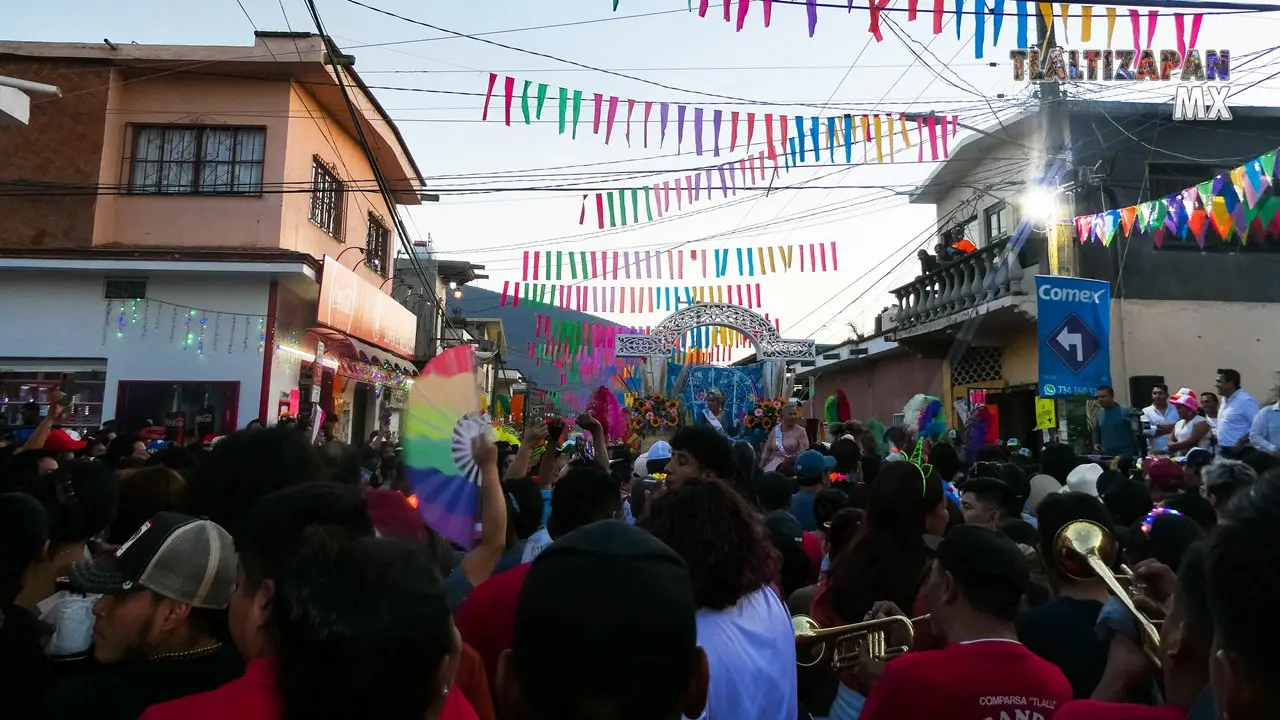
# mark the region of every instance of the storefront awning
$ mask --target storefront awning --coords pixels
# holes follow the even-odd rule
[[[385,367],[401,375],[416,376],[419,371],[409,359],[383,349],[375,347],[342,332],[322,326],[309,328],[325,345],[325,354],[338,359],[340,366],[369,365]]]

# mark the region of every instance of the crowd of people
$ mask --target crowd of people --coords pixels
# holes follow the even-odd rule
[[[375,435],[363,449],[311,439],[296,426],[250,427],[208,444],[151,449],[138,433],[107,427],[96,442],[70,440],[57,426],[57,402],[25,440],[0,449],[0,716],[18,718],[243,719],[568,720],[991,718],[1273,718],[1276,714],[1271,660],[1277,636],[1265,618],[1280,598],[1280,458],[1262,446],[1221,437],[1239,402],[1238,378],[1218,411],[1219,456],[1200,446],[1176,459],[1122,455],[1100,465],[1067,445],[982,447],[974,464],[948,442],[924,443],[920,458],[882,457],[874,438],[855,430],[822,443],[804,437],[797,407],[784,408],[773,449],[732,441],[708,418],[636,453],[607,445],[605,428],[591,417],[529,422],[518,445],[479,440],[472,452],[482,472],[477,537],[469,548],[454,547],[422,522],[411,480]],[[1131,569],[1138,618],[1106,582],[1063,554],[1058,536],[1086,520],[1116,544],[1111,570]],[[800,614],[826,629],[897,617],[888,643],[903,653],[873,653],[870,644],[827,639],[824,649],[795,635]],[[1156,643],[1142,633],[1142,618],[1161,621]],[[895,447],[907,447],[911,430],[894,427]]]

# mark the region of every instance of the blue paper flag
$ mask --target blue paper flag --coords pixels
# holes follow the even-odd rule
[[[975,36],[974,40],[975,58],[980,59],[984,58],[985,30],[985,0],[976,0],[975,9]]]
[[[852,159],[853,125],[853,116],[847,113],[844,117],[844,137],[845,159],[846,164],[851,163]]]
[[[795,135],[798,140],[799,162],[804,162],[806,155],[805,133],[803,125],[803,116],[794,116],[795,131]],[[793,157],[793,164],[796,164],[796,160]]]
[[[1024,49],[1028,48],[1028,10],[1026,0],[1017,0],[1017,48]]]
[[[964,0],[955,0],[955,14],[956,18],[955,27],[957,40],[961,39],[962,35],[962,22],[964,7]]]
[[[999,38],[1002,28],[1005,5],[1005,0],[994,0],[993,23],[993,46],[999,45]]]

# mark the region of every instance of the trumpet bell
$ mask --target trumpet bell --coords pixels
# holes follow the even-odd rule
[[[1067,575],[1078,580],[1086,580],[1098,577],[1088,559],[1090,556],[1100,559],[1104,565],[1111,566],[1117,557],[1118,545],[1110,533],[1098,523],[1086,520],[1078,520],[1065,525],[1055,539],[1054,548],[1058,568]]]
[[[796,638],[796,646],[797,664],[803,667],[810,667],[818,664],[825,653],[826,642],[809,643],[804,641],[815,636],[822,627],[810,617],[805,615],[797,615],[792,617],[793,632]]]

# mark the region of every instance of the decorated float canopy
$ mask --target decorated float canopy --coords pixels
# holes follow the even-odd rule
[[[748,337],[756,346],[758,359],[763,366],[763,381],[766,397],[778,397],[785,379],[786,361],[811,360],[816,357],[816,341],[809,339],[785,339],[769,321],[754,311],[735,305],[720,303],[699,303],[674,312],[647,334],[622,334],[616,337],[616,356],[620,358],[645,358],[644,383],[646,393],[661,392],[666,384],[667,357],[683,333],[698,327],[713,326],[728,327]]]

